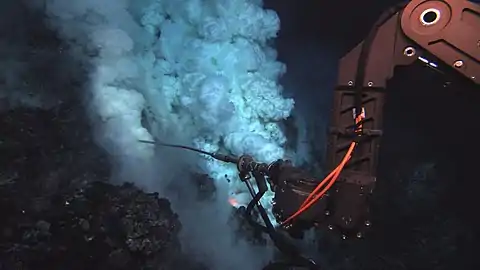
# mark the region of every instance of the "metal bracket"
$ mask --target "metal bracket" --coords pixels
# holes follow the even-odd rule
[[[361,98],[361,106],[366,110],[366,117],[363,122],[363,132],[353,156],[342,172],[339,180],[333,188],[336,191],[331,193],[329,197],[329,209],[332,214],[329,218],[330,222],[338,227],[340,231],[358,232],[362,233],[369,213],[368,198],[373,191],[376,180],[376,173],[383,123],[383,109],[387,80],[393,76],[395,66],[412,64],[417,58],[416,52],[407,48],[415,48],[412,44],[403,34],[399,26],[399,13],[397,13],[380,26],[372,41],[368,58],[366,62]],[[357,74],[359,60],[364,40],[340,61],[338,81],[338,86],[335,90],[331,125],[328,142],[327,155],[328,164],[333,168],[342,160],[352,140],[354,124],[352,120],[352,110],[356,108],[355,99],[357,94],[354,80]]]

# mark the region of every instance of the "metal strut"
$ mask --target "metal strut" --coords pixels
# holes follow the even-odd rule
[[[266,177],[270,176],[272,167],[275,163],[268,164],[256,162],[250,155],[243,155],[238,157],[217,153],[213,153],[192,147],[182,145],[165,143],[160,141],[137,140],[142,143],[184,149],[208,156],[223,162],[235,164],[237,168],[239,177],[246,185],[252,197],[252,199],[247,206],[245,213],[247,221],[255,228],[269,235],[270,238],[279,251],[283,253],[290,260],[286,262],[271,262],[265,269],[279,269],[275,267],[300,267],[312,270],[319,270],[320,268],[313,260],[303,257],[294,244],[289,241],[281,234],[276,230],[269,218],[267,212],[260,202],[260,200],[268,189]],[[260,224],[253,219],[252,214],[255,207],[258,211],[265,225]],[[255,191],[250,181],[253,175],[257,185],[258,192]]]

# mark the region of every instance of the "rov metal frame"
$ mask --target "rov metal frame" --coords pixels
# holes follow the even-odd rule
[[[334,92],[331,125],[329,130],[327,152],[327,164],[333,168],[342,160],[354,136],[353,131],[354,125],[352,117],[352,111],[363,109],[366,115],[363,133],[358,146],[351,160],[341,174],[340,178],[329,195],[326,213],[332,213],[328,216],[326,224],[334,225],[343,231],[355,231],[357,236],[361,236],[366,227],[370,226],[368,200],[375,186],[379,152],[383,125],[383,109],[386,91],[387,81],[393,77],[395,67],[410,65],[418,59],[430,65],[435,65],[421,56],[428,54],[451,66],[461,75],[480,85],[480,5],[464,0],[412,0],[400,11],[376,25],[368,38],[359,44],[340,60],[337,86]]]

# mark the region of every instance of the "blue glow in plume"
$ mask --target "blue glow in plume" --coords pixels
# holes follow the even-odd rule
[[[45,0],[43,4],[49,18],[49,22],[71,46],[70,52],[83,61],[90,74],[89,90],[85,94],[91,108],[90,113],[96,124],[98,142],[109,152],[120,167],[127,167],[131,164],[149,164],[156,154],[152,146],[138,143],[138,139],[144,140],[186,138],[191,145],[209,151],[227,151],[235,155],[249,154],[259,161],[270,162],[285,156],[284,144],[286,139],[279,126],[280,122],[289,116],[294,104],[293,100],[283,98],[278,79],[286,70],[285,66],[276,60],[276,51],[267,43],[275,37],[281,24],[275,11],[262,9],[262,0],[84,0],[80,1],[60,0]],[[235,167],[202,157],[197,167],[207,173],[218,183],[228,183],[228,197],[232,197],[241,205],[247,203],[250,198],[246,188],[238,179]],[[262,202],[266,208],[271,208],[272,193],[267,193]],[[142,112],[147,115],[149,129],[142,125]]]

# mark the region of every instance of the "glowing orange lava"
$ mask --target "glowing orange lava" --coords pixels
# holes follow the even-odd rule
[[[238,202],[235,198],[229,198],[228,201],[232,206],[237,207],[238,207],[239,203]]]

